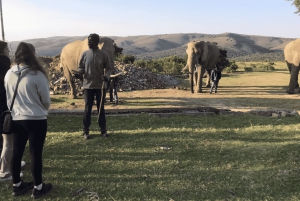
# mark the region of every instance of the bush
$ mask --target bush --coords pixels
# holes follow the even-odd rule
[[[144,68],[147,68],[157,73],[176,74],[180,74],[182,69],[185,65],[186,64],[186,60],[187,59],[176,56],[171,56],[167,57],[153,60],[138,60],[134,62],[134,65]]]
[[[135,60],[135,56],[134,55],[120,54],[120,55],[115,57],[115,60],[121,62],[125,63],[126,64],[133,64]]]
[[[239,67],[238,66],[235,62],[234,60],[230,62],[229,63],[229,67],[225,70],[228,72],[236,72],[236,71]]]
[[[244,70],[248,72],[254,71],[253,70],[253,68],[251,67],[244,67]]]
[[[146,68],[147,66],[146,61],[142,60],[139,59],[139,60],[134,61],[134,65],[137,66],[141,67],[142,68]]]
[[[262,71],[266,71],[275,70],[274,63],[272,64],[271,62],[267,64],[262,63],[257,66],[257,70]]]

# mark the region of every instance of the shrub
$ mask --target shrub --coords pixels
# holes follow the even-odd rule
[[[253,70],[253,68],[251,67],[244,67],[244,70],[248,72],[254,71]]]
[[[146,68],[147,64],[146,66],[146,61],[139,59],[140,60],[135,60],[134,63],[135,66],[138,66],[142,68]]]
[[[257,66],[257,70],[264,71],[266,71],[275,70],[274,63],[273,64],[270,62],[267,64],[262,63]]]
[[[126,64],[133,64],[135,60],[135,56],[133,55],[121,54],[115,57],[116,62],[117,61],[122,62]]]
[[[229,67],[225,70],[228,72],[236,72],[236,71],[239,67],[238,66],[235,62],[234,60],[230,62],[229,63]]]

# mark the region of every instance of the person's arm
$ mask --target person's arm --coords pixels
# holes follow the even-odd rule
[[[38,94],[40,95],[40,99],[42,103],[46,110],[49,110],[51,101],[50,97],[49,84],[49,83],[46,77],[42,75],[41,76],[40,81],[37,85]]]
[[[211,76],[211,80],[213,80],[214,74],[214,70],[212,70],[211,73],[210,78]]]
[[[183,74],[184,72],[184,71],[188,70],[188,65],[186,65],[181,71]]]
[[[110,75],[110,78],[114,78],[112,77],[116,78],[120,75],[124,75],[124,72],[119,72],[119,73],[112,75]]]

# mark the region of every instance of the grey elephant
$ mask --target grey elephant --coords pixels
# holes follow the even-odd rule
[[[75,84],[72,75],[72,70],[76,71],[78,70],[78,66],[81,56],[84,51],[89,49],[88,44],[88,38],[83,41],[77,40],[68,44],[67,45],[63,47],[60,58],[60,65],[63,69],[64,74],[67,79],[70,86],[71,92],[71,94],[70,94],[73,99],[77,98],[77,94]],[[114,41],[110,38],[106,37],[100,37],[99,48],[107,53],[110,59],[111,65],[114,70],[114,62],[113,58],[115,49],[114,45]]]
[[[288,89],[285,91],[290,94],[294,94],[295,92],[295,88],[299,87],[298,79],[300,60],[300,39],[296,39],[296,40],[290,42],[285,46],[284,51],[285,60],[290,73],[290,80]]]
[[[204,78],[208,79],[206,81],[206,86],[208,89],[211,85],[210,84],[210,78],[211,70],[206,70],[203,76],[203,78]],[[193,83],[197,83],[198,69],[198,64],[197,64],[194,69]],[[181,73],[185,73],[185,72],[190,69],[188,69],[188,65],[187,65],[182,69]]]
[[[196,92],[201,93],[202,91],[202,84],[203,76],[206,70],[208,71],[212,70],[215,66],[218,60],[219,56],[219,48],[213,43],[201,41],[192,41],[187,44],[187,47],[186,52],[188,56],[187,62],[187,66],[189,70],[189,78],[191,90],[192,93],[194,93],[194,84],[196,89]],[[197,77],[194,78],[195,74],[194,72],[195,68],[196,65],[200,65],[197,69]],[[209,85],[210,80],[208,75],[206,83],[206,86],[210,86]]]

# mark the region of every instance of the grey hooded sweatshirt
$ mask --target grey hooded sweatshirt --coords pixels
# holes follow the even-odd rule
[[[12,116],[13,120],[30,120],[47,119],[48,111],[50,104],[50,100],[49,83],[46,77],[42,72],[30,70],[27,66],[20,66],[14,65],[6,74],[4,80],[6,92],[7,102],[8,108],[10,108],[14,92],[19,74],[21,76],[17,92],[12,111]]]

